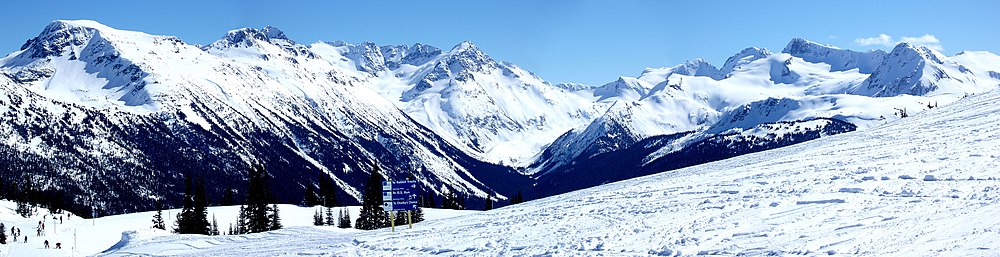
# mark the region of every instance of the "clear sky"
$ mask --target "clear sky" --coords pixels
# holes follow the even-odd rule
[[[793,36],[852,49],[890,49],[893,44],[904,41],[930,45],[949,55],[965,50],[984,50],[1000,54],[1000,1],[632,1],[626,0],[586,1],[231,1],[73,1],[31,1],[5,2],[0,33],[0,53],[16,51],[26,40],[35,36],[53,19],[91,19],[115,28],[178,37],[191,44],[209,44],[232,29],[270,25],[280,28],[292,39],[304,44],[320,41],[375,42],[379,44],[410,44],[418,42],[437,46],[446,50],[465,40],[473,42],[494,59],[513,62],[551,82],[574,82],[598,85],[615,80],[619,76],[636,76],[646,67],[672,66],[694,58],[703,58],[718,66],[730,55],[750,46],[764,47],[779,52]]]

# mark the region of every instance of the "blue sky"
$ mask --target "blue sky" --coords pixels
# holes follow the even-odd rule
[[[0,34],[0,52],[14,52],[28,39],[37,35],[52,19],[92,19],[116,28],[178,37],[191,44],[207,44],[221,37],[229,30],[245,27],[275,26],[300,43],[341,40],[349,42],[372,41],[381,44],[409,44],[420,42],[448,49],[465,40],[471,41],[495,59],[513,62],[549,81],[601,84],[615,80],[619,76],[636,76],[646,67],[672,66],[694,58],[703,58],[718,66],[729,56],[746,47],[755,46],[780,51],[791,38],[798,37],[851,49],[890,49],[896,42],[907,41],[931,45],[950,55],[963,50],[984,50],[1000,54],[1000,1],[627,1],[320,1],[127,1],[99,3],[91,1],[36,1],[6,3]]]

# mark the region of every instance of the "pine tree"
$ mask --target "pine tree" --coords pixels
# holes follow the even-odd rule
[[[237,224],[235,228],[235,234],[246,234],[247,232],[246,211],[244,205],[240,205],[240,208],[237,220]]]
[[[320,210],[321,209],[316,209],[316,211],[314,215],[314,220],[313,225],[316,226],[320,226],[324,225],[324,221],[322,213]]]
[[[341,213],[341,217],[338,224],[338,228],[351,228],[351,220],[349,212],[346,208],[342,208],[340,212]]]
[[[164,230],[166,229],[162,214],[162,202],[161,204],[158,200],[157,203],[157,211],[152,220],[154,229],[159,229]]]
[[[213,213],[213,218],[212,220],[210,232],[209,234],[215,236],[220,235],[220,231],[219,231],[216,218],[214,214]]]
[[[485,204],[484,211],[488,211],[493,209],[494,208],[493,203],[492,195],[488,195],[485,201]]]
[[[207,212],[208,204],[208,200],[205,181],[199,177],[194,184],[196,184],[193,205],[193,229],[196,234],[211,235],[211,225],[208,220]]]
[[[20,201],[18,203],[17,201],[16,213],[17,213],[23,217],[26,218],[30,217],[31,213],[31,209],[28,203]]]
[[[330,207],[326,207],[326,215],[325,222],[324,224],[328,226],[332,226],[336,225],[335,222],[332,211],[332,208]]]
[[[355,223],[355,228],[363,230],[370,230],[387,227],[389,223],[387,215],[382,206],[382,196],[381,191],[383,178],[380,173],[377,163],[375,163],[369,176],[364,186],[364,193],[362,199],[362,207],[358,218]]]
[[[268,208],[267,203],[269,195],[267,185],[267,178],[268,174],[262,165],[258,164],[248,173],[248,186],[246,202],[246,206],[243,212],[245,223],[245,229],[244,233],[256,233],[270,230],[271,226],[268,216]]]
[[[272,205],[269,210],[270,211],[268,215],[270,223],[269,226],[269,230],[277,230],[283,228],[280,217],[279,210],[278,206],[276,204],[272,204]]]
[[[230,222],[229,227],[227,235],[232,235],[236,234],[234,228],[233,224],[231,223]]]
[[[7,244],[7,238],[5,225],[2,223],[0,223],[0,244]]]
[[[424,221],[424,215],[421,207],[418,207],[417,209],[412,212],[412,221],[413,223],[417,223],[423,221]]]
[[[193,185],[192,178],[186,176],[185,181],[185,186],[184,205],[181,212],[177,214],[177,219],[175,223],[174,233],[185,234],[197,234],[210,235],[210,225],[207,220],[207,197],[205,191],[205,185],[203,181],[199,179],[196,186]]]
[[[396,211],[395,215],[394,213],[395,219],[395,225],[399,226],[409,224],[407,218],[407,211]],[[411,215],[411,219],[412,221],[412,217]]]
[[[191,227],[193,216],[193,188],[192,181],[191,177],[185,176],[185,189],[184,193],[182,209],[177,215],[174,226],[173,232],[181,234],[188,234],[192,231]]]

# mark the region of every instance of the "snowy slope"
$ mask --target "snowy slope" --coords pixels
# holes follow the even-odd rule
[[[172,249],[171,256],[311,255],[370,256],[595,255],[621,256],[770,255],[901,256],[993,256],[1000,251],[1000,205],[1000,154],[995,147],[1000,141],[1000,92],[992,91],[867,130],[841,134],[791,146],[591,188],[490,211],[434,221],[394,233],[383,230],[345,234],[303,229],[293,229],[265,235],[259,239],[224,237],[218,240],[188,236],[135,241],[109,256],[158,253],[164,249]],[[198,247],[182,247],[186,244],[203,245]]]
[[[85,219],[76,215],[67,216],[68,212],[55,215],[64,217],[62,222],[54,221],[47,209],[39,209],[38,213],[28,218],[21,217],[14,212],[16,205],[13,201],[0,201],[0,223],[5,224],[9,238],[11,226],[19,228],[23,235],[28,236],[28,243],[24,243],[22,235],[16,243],[8,238],[8,244],[0,246],[0,256],[90,256],[126,245],[131,241],[156,237],[177,237],[170,232],[151,228],[154,211],[102,217],[94,219]],[[305,229],[341,234],[356,233],[356,229],[342,229],[325,226],[316,227],[312,223],[312,218],[317,208],[278,204],[282,225],[290,230]],[[239,211],[239,206],[217,206],[208,208],[208,217],[215,220],[221,233],[227,233],[229,226],[235,224]],[[434,220],[470,214],[477,211],[469,211],[434,209],[424,208],[424,220]],[[162,210],[163,218],[169,229],[180,209]],[[347,211],[354,222],[360,210],[358,206],[332,208],[335,214],[342,209]],[[46,226],[44,236],[36,236],[35,227],[45,217]],[[51,249],[44,249],[43,244],[45,240],[50,241]],[[62,249],[54,249],[57,242],[62,244]],[[261,235],[248,235],[247,238],[255,238]],[[182,252],[190,244],[179,248]],[[171,253],[165,249],[164,253]]]

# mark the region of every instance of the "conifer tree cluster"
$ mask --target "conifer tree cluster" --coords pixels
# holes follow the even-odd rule
[[[279,229],[283,227],[280,217],[278,208],[276,204],[268,205],[268,202],[273,202],[270,192],[268,182],[268,174],[263,165],[258,164],[252,168],[248,174],[248,183],[247,194],[245,204],[240,206],[240,212],[237,220],[237,224],[232,230],[231,234],[239,234],[256,233]]]
[[[318,208],[315,213],[313,217],[313,225],[318,226],[336,226],[339,228],[351,228],[351,224],[350,215],[346,207],[339,210],[336,218],[334,218],[332,208],[327,207],[325,208]]]
[[[321,226],[325,225],[323,215],[320,209],[316,209],[316,211],[313,217],[313,225],[316,226]]]
[[[351,228],[351,221],[350,214],[346,208],[339,210],[339,217],[337,227],[340,228]]]
[[[364,185],[364,191],[362,199],[362,207],[359,216],[355,222],[355,228],[363,230],[370,230],[382,228],[390,226],[387,212],[383,208],[382,193],[381,193],[383,177],[381,175],[377,163],[375,163],[369,176]]]
[[[199,179],[195,182],[189,175],[185,179],[185,191],[182,211],[177,214],[177,218],[175,222],[174,233],[183,234],[198,234],[209,235],[211,227],[207,219],[207,196],[205,190],[205,185],[203,180]]]

